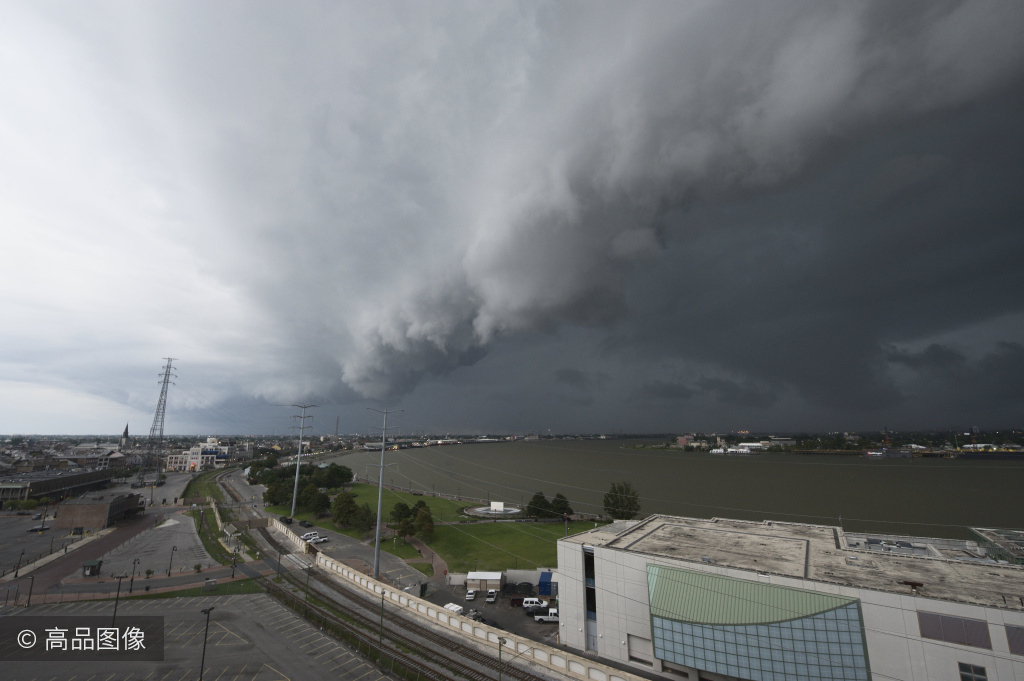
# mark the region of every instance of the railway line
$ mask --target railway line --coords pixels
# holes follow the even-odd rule
[[[305,579],[313,581],[317,597],[325,602],[324,606],[311,603],[267,579],[261,580],[271,594],[337,637],[354,642],[361,651],[365,644],[368,655],[392,658],[406,669],[424,678],[442,680],[462,678],[472,681],[490,681],[496,678],[507,678],[519,681],[550,681],[550,677],[540,676],[509,662],[518,655],[513,651],[500,663],[492,651],[484,650],[424,625],[401,611],[388,610],[383,599],[378,601],[333,580],[317,570],[310,569]],[[229,482],[226,472],[215,478],[233,502],[247,507],[242,497]],[[289,549],[279,543],[267,529],[259,528],[263,540],[275,550],[288,553]],[[289,577],[289,583],[302,589],[303,583]]]

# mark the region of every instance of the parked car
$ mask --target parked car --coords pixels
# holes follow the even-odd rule
[[[523,599],[522,607],[527,608],[532,606],[536,606],[547,607],[549,602],[543,601],[535,597],[528,597]]]
[[[497,591],[493,589],[487,591],[486,603],[492,603],[496,602],[497,596]]]
[[[280,519],[281,522],[287,524],[292,524],[293,521],[291,517],[285,516],[281,516]]]
[[[42,515],[41,513],[37,513],[31,518],[34,520],[40,520],[42,519]]]
[[[314,525],[310,522],[305,520],[301,520],[300,522],[299,520],[299,525],[306,528],[312,527]]]
[[[51,529],[50,528],[50,527],[43,525],[39,525],[41,526],[36,526],[31,528],[26,531],[30,533],[35,532],[40,532]]]
[[[309,543],[314,544],[319,544],[328,541],[328,537],[323,536],[319,536],[313,538],[309,540]]]
[[[301,535],[300,539],[304,541],[308,541],[315,538],[319,536],[317,531],[312,531]]]
[[[541,623],[556,623],[559,621],[557,609],[551,608],[546,614],[538,615],[534,617],[535,621]]]
[[[472,589],[468,589],[470,590],[467,590],[465,599],[468,601],[474,600],[476,596],[476,590]]]

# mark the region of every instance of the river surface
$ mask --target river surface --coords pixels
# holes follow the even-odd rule
[[[559,492],[568,498],[575,512],[603,514],[603,496],[613,482],[630,481],[641,496],[641,517],[654,513],[706,518],[716,517],[839,525],[849,531],[959,538],[969,538],[968,527],[1024,528],[1024,461],[944,459],[869,459],[855,456],[771,454],[741,457],[636,447],[637,440],[547,440],[454,445],[390,451],[386,454],[385,484],[476,499],[524,504],[539,490],[550,500]],[[380,451],[356,451],[334,459],[362,478],[377,479]]]

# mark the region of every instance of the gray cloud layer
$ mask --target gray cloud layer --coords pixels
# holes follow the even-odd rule
[[[194,408],[236,398],[405,401],[427,427],[532,428],[543,418],[569,429],[860,427],[893,418],[915,428],[963,419],[1005,424],[1020,413],[1021,274],[1021,135],[1024,8],[1018,3],[785,3],[745,4],[288,4],[8,6],[3,58],[4,214],[30,254],[2,288],[21,330],[5,331],[7,381],[70,380],[70,388],[147,410],[149,385],[120,392],[76,360],[96,356],[102,369],[147,367],[168,353],[193,363],[208,384]],[[27,299],[15,294],[16,279],[37,263],[60,273]],[[37,342],[34,332],[57,318],[77,328],[73,343]],[[117,311],[131,310],[113,338],[107,332]]]

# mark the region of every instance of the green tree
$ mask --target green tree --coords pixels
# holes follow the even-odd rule
[[[434,529],[434,524],[432,515],[428,507],[425,504],[418,512],[416,516],[414,525],[416,533],[425,541],[429,541],[433,535]]]
[[[403,537],[413,536],[416,532],[416,529],[414,519],[411,514],[405,517],[399,524],[397,531],[398,536]]]
[[[350,524],[353,528],[361,532],[365,533],[374,528],[377,521],[375,512],[370,508],[369,504],[364,504],[359,506],[356,512],[351,519]]]
[[[335,498],[331,507],[332,515],[332,519],[335,524],[342,527],[349,527],[358,510],[354,495],[348,492],[341,492]]]
[[[316,496],[320,493],[318,487],[312,481],[302,484],[300,480],[300,487],[297,505],[303,509],[312,510],[313,502]]]
[[[640,511],[639,494],[629,481],[621,483],[612,483],[610,490],[604,496],[603,504],[605,513],[613,519],[633,519]]]
[[[556,515],[572,515],[574,512],[567,498],[560,493],[557,493],[551,502],[550,507],[552,512]]]
[[[391,516],[393,522],[400,523],[407,518],[413,517],[413,510],[405,502],[399,501],[394,505]]]
[[[527,505],[526,514],[531,517],[541,518],[550,517],[554,515],[552,511],[551,504],[542,492],[538,491]]]
[[[320,518],[328,515],[331,504],[330,497],[325,493],[321,492],[317,492],[310,504],[310,510],[314,513],[315,517]]]

